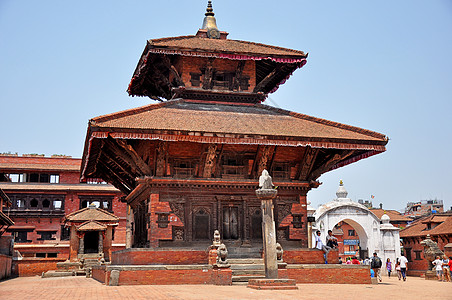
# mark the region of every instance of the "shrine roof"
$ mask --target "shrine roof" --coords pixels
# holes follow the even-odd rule
[[[241,55],[256,56],[260,58],[283,57],[302,58],[306,58],[307,54],[302,51],[286,48],[247,41],[227,39],[212,39],[194,35],[189,35],[185,36],[171,37],[166,38],[152,39],[148,40],[149,46],[156,48],[162,48],[163,53],[167,50],[184,50],[198,52],[203,52],[231,54],[237,56]],[[226,58],[234,58],[232,57],[223,57]]]
[[[119,218],[113,214],[105,210],[98,208],[92,207],[89,207],[82,209],[67,215],[65,218],[65,222],[69,221],[70,222],[83,222],[87,221],[110,222],[116,222],[120,219]]]
[[[262,139],[262,136],[271,136],[275,140],[279,140],[281,145],[292,145],[287,141],[287,137],[308,143],[313,147],[350,149],[350,147],[342,145],[353,142],[353,147],[357,149],[384,151],[387,140],[385,135],[368,130],[289,111],[261,104],[237,105],[226,103],[193,102],[189,100],[180,99],[141,107],[98,117],[90,120],[90,130],[107,131],[119,138],[122,132],[123,138],[134,138],[134,133],[154,132],[158,130],[173,131],[173,135],[187,135],[195,139],[197,135],[224,139],[231,135],[240,135],[243,143],[254,143],[243,141],[243,139]],[[341,146],[333,143],[341,141]],[[293,144],[293,146],[304,146],[301,144]],[[316,146],[315,142],[323,142]]]
[[[380,219],[385,213],[390,217],[390,221],[395,221],[410,222],[414,219],[405,216],[403,215],[399,212],[395,210],[374,209],[373,209],[369,209]]]
[[[422,237],[428,234],[433,235],[452,235],[452,213],[444,213],[446,214],[437,215],[436,216],[441,218],[442,222],[436,226],[430,229],[427,228],[427,223],[430,223],[425,221],[430,219],[435,216],[435,215],[423,218],[420,219],[414,222],[406,228],[400,231],[400,237]]]
[[[94,221],[87,221],[78,226],[76,226],[76,229],[79,231],[102,231],[107,229],[107,226],[98,222]]]

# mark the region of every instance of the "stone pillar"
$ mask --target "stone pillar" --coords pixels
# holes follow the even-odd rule
[[[79,249],[78,254],[84,254],[84,233],[82,233],[80,238],[79,239]]]
[[[262,225],[263,241],[264,255],[264,259],[266,278],[271,279],[278,279],[278,269],[276,249],[276,234],[274,218],[273,211],[273,199],[267,199],[265,200],[261,200],[261,204],[263,220]]]
[[[132,229],[134,216],[132,207],[129,204],[127,207],[126,227],[126,249],[129,248],[131,248],[133,244],[133,238]]]
[[[102,231],[97,232],[99,233],[98,249],[98,253],[101,254],[103,254],[103,238]]]

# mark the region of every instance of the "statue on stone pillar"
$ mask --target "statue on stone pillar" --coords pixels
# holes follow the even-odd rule
[[[272,181],[272,177],[271,177],[266,169],[265,168],[262,172],[261,176],[259,178],[259,188],[262,189],[273,189],[274,187]]]

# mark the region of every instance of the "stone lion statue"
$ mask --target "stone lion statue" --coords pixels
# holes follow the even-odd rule
[[[265,168],[262,172],[262,174],[259,178],[259,187],[262,189],[273,189],[272,177],[271,177],[266,169]]]
[[[444,253],[440,250],[436,242],[432,241],[430,237],[430,235],[427,235],[426,239],[419,244],[423,245],[424,249],[424,255],[425,259],[429,262],[429,270],[433,270],[433,266],[432,262],[436,259],[436,256],[444,257]]]
[[[276,243],[276,248],[277,260],[278,262],[282,262],[283,258],[283,249],[281,245],[279,244],[281,243]]]
[[[226,246],[223,243],[218,247],[217,252],[217,264],[220,265],[227,265],[228,263],[227,259],[228,253]]]

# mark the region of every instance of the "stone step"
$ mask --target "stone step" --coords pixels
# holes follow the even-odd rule
[[[246,269],[242,270],[232,270],[232,276],[245,275],[265,275],[265,270],[263,269],[255,270]]]
[[[228,263],[232,265],[233,264],[262,264],[264,263],[262,258],[228,258]]]
[[[242,281],[244,282],[232,282],[232,285],[248,285],[248,282],[246,281]]]
[[[232,276],[232,282],[247,282],[251,279],[265,279],[265,275],[241,275],[239,276]]]
[[[266,267],[262,264],[230,264],[231,270],[264,270],[265,268]]]

